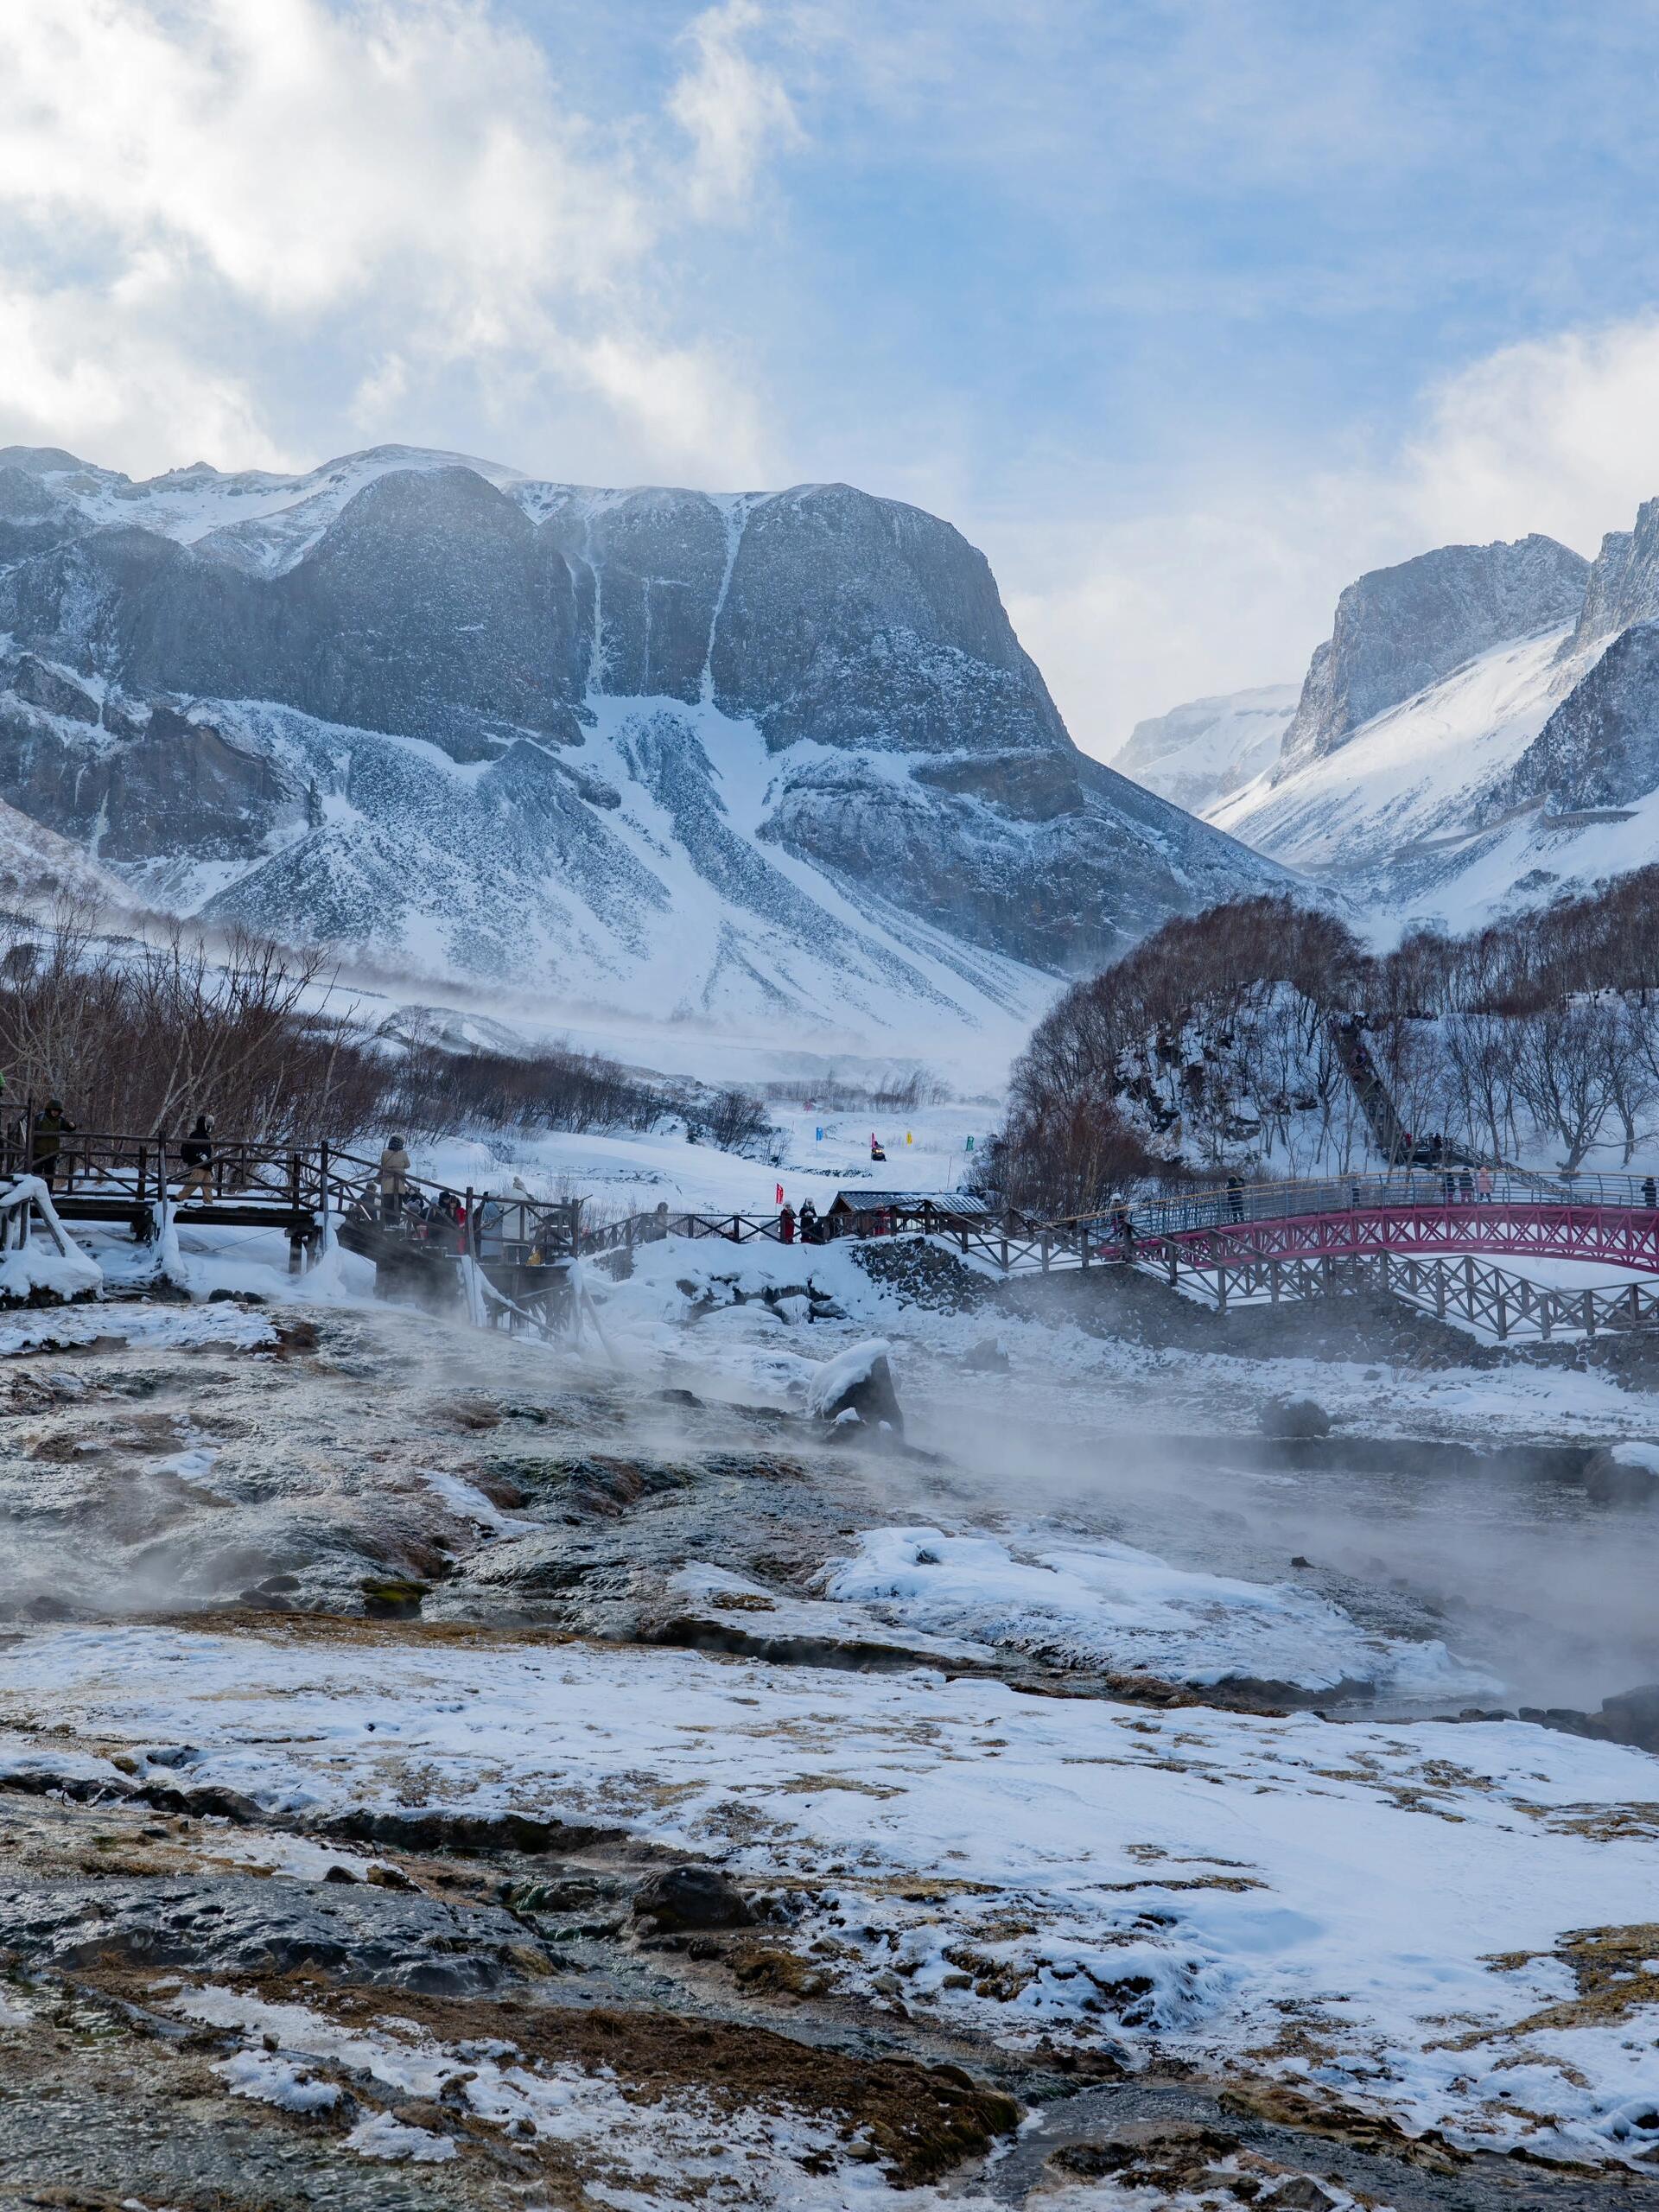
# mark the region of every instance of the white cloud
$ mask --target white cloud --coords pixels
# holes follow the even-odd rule
[[[1659,493],[1659,315],[1648,315],[1591,332],[1570,331],[1503,348],[1446,381],[1431,396],[1427,425],[1408,445],[1403,459],[1410,505],[1433,543],[1452,537],[1510,537],[1537,530],[1592,552],[1603,531],[1628,526],[1637,501]]]
[[[1639,500],[1659,493],[1659,315],[1506,346],[1438,383],[1422,396],[1416,423],[1389,454],[1334,469],[1284,452],[1249,469],[1224,456],[1192,474],[1160,508],[1096,526],[985,533],[995,565],[1021,585],[1009,593],[1010,611],[1080,744],[1109,759],[1137,721],[1193,696],[1302,677],[1312,646],[1328,632],[1338,592],[1357,575],[1447,543],[1481,543],[1541,531],[1592,555],[1605,531],[1629,528]]]
[[[218,365],[144,317],[112,316],[106,296],[86,287],[32,291],[0,271],[0,442],[67,445],[90,458],[161,455],[162,466],[232,457],[236,467],[283,467],[290,457],[270,438],[256,395],[232,369]]]
[[[725,0],[697,17],[685,35],[696,60],[671,90],[669,111],[694,142],[695,161],[690,181],[691,205],[702,216],[730,215],[747,207],[759,169],[767,153],[800,139],[800,129],[788,93],[777,74],[753,60],[741,45],[744,34],[760,29],[765,20],[756,0]]]
[[[499,416],[504,394],[567,421],[585,407],[601,450],[607,436],[658,464],[743,475],[756,460],[757,406],[742,374],[671,325],[662,274],[690,220],[728,214],[792,118],[780,86],[743,52],[753,9],[732,0],[693,24],[691,63],[669,97],[670,114],[604,130],[570,111],[538,47],[479,0],[56,0],[8,13],[0,89],[0,292],[16,345],[0,386],[0,435],[97,446],[93,457],[143,468],[176,461],[181,423],[192,453],[239,464],[271,456],[295,435],[294,385],[306,386],[305,430],[321,416],[375,435],[405,435],[427,393],[458,373],[474,379],[484,418]]]

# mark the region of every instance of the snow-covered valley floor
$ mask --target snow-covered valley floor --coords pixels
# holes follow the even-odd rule
[[[0,2176],[144,2204],[709,2204],[1461,2205],[1595,2202],[1611,2173],[1640,2204],[1659,2139],[1659,1770],[1646,1751],[1483,1714],[1536,1702],[1586,1708],[1659,1674],[1649,1592],[1655,1516],[1591,1510],[1574,1471],[1592,1445],[1653,1439],[1659,1400],[1592,1370],[1468,1363],[1450,1338],[1391,1335],[1376,1353],[1182,1341],[1059,1285],[997,1302],[958,1268],[903,1292],[901,1255],[673,1241],[642,1249],[626,1280],[591,1269],[592,1320],[580,1347],[539,1347],[372,1302],[345,1257],[290,1285],[262,1253],[183,1227],[180,1272],[268,1303],[111,1300],[0,1320],[0,2061],[31,2095],[0,2104]],[[825,1370],[885,1344],[906,1417],[904,1445],[811,1421]],[[1268,1448],[1263,1409],[1306,1395],[1334,1417],[1328,1451]]]

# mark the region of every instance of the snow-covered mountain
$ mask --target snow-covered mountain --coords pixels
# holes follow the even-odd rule
[[[836,484],[741,495],[556,486],[453,454],[384,447],[294,478],[192,467],[140,484],[54,449],[0,450],[0,799],[79,848],[152,906],[353,947],[387,963],[540,993],[563,1004],[845,1034],[1021,1024],[1060,976],[1106,959],[1169,913],[1281,877],[1274,867],[1077,751],[1009,624],[986,561],[944,521]]]
[[[1273,765],[1299,698],[1297,686],[1280,684],[1256,687],[1231,694],[1196,699],[1135,725],[1128,740],[1111,764],[1121,773],[1192,812],[1202,814]]]
[[[1315,650],[1283,747],[1284,767],[1336,751],[1371,720],[1496,645],[1535,635],[1577,615],[1583,603],[1589,565],[1580,556],[1548,537],[1532,536],[1513,543],[1445,547],[1359,578],[1339,595],[1332,638]]]
[[[1387,918],[1418,916],[1467,926],[1506,905],[1529,904],[1653,860],[1659,852],[1659,499],[1641,507],[1633,531],[1608,534],[1593,564],[1544,538],[1484,548],[1452,548],[1363,578],[1343,593],[1332,639],[1317,650],[1280,758],[1251,784],[1207,808],[1206,818],[1293,868],[1328,881]]]

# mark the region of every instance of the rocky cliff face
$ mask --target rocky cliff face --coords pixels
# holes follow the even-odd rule
[[[1639,508],[1632,531],[1606,533],[1588,577],[1582,607],[1572,636],[1562,647],[1562,658],[1580,660],[1630,626],[1659,618],[1659,498],[1644,502]]]
[[[1626,808],[1659,789],[1659,620],[1646,620],[1622,629],[1548,720],[1492,802],[1491,810],[1541,799],[1553,817],[1593,810]]]
[[[1363,576],[1340,594],[1332,638],[1315,650],[1282,750],[1286,769],[1338,750],[1357,728],[1497,645],[1532,636],[1576,617],[1583,602],[1590,565],[1571,550],[1546,537],[1533,535],[1512,543],[1446,547]]]
[[[54,450],[10,449],[0,466],[0,798],[85,849],[152,902],[353,944],[429,968],[699,1014],[770,1010],[904,1021],[906,1007],[1024,1006],[1047,975],[1099,962],[1168,913],[1275,876],[1269,865],[1079,754],[1007,621],[986,561],[944,521],[840,485],[721,498],[685,491],[605,492],[543,483],[453,456],[385,448],[294,479],[190,468],[140,485]]]

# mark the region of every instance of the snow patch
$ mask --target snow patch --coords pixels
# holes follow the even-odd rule
[[[830,1596],[869,1605],[884,1620],[992,1645],[1010,1645],[1059,1661],[1206,1686],[1243,1675],[1321,1691],[1344,1681],[1363,1682],[1403,1695],[1497,1694],[1502,1687],[1485,1673],[1457,1662],[1440,1642],[1417,1643],[1364,1635],[1339,1609],[1313,1592],[1182,1569],[1128,1545],[1105,1542],[1033,1548],[986,1536],[948,1535],[935,1527],[907,1527],[865,1531],[855,1560],[825,1572]]]

